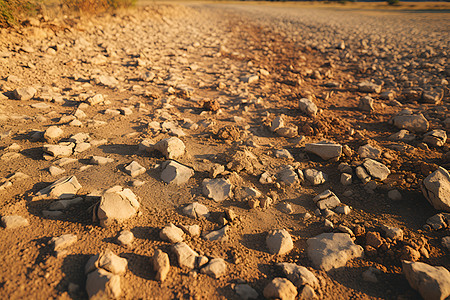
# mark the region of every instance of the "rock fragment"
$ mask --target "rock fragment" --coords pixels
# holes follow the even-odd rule
[[[277,277],[272,280],[264,289],[263,294],[265,298],[270,299],[291,300],[295,300],[298,292],[296,288],[288,279]]]
[[[190,204],[183,208],[183,214],[184,214],[193,218],[202,218],[200,217],[208,218],[209,216],[209,211],[207,207],[202,204],[198,203],[200,202],[195,202],[191,204]]]
[[[318,143],[310,143],[305,145],[305,151],[313,153],[325,160],[338,159],[342,154],[342,145],[329,142],[325,141],[322,141]]]
[[[286,165],[281,171],[277,173],[277,178],[282,182],[287,185],[293,185],[297,183],[299,183],[299,178],[293,167],[289,165]],[[263,176],[262,174],[261,177]]]
[[[440,167],[424,179],[421,185],[422,191],[425,197],[435,209],[450,212],[450,175],[446,169]]]
[[[81,188],[81,186],[75,176],[70,176],[68,177],[64,177],[56,181],[47,187],[37,192],[35,198],[36,200],[43,199],[69,199],[74,197]]]
[[[186,183],[194,174],[194,170],[179,163],[173,160],[169,160],[164,162],[161,166],[162,170],[161,175],[161,180],[168,184],[173,183],[179,185]]]
[[[210,260],[208,264],[204,267],[201,269],[201,273],[203,273],[208,275],[216,279],[222,276],[226,273],[227,266],[225,261],[223,259],[219,258],[215,258],[211,260]]]
[[[393,125],[400,129],[405,129],[414,132],[420,133],[425,132],[428,130],[429,124],[428,120],[421,114],[414,114],[416,115],[411,114],[401,113],[396,116],[390,121]]]
[[[157,249],[154,254],[152,259],[153,263],[153,267],[156,272],[155,279],[162,282],[165,280],[170,270],[170,263],[168,254],[159,249]]]
[[[205,239],[211,241],[216,241],[223,242],[228,240],[228,234],[227,236],[228,226],[224,226],[224,227],[220,229],[209,233],[204,236]]]
[[[319,171],[315,169],[307,169],[303,171],[303,173],[305,178],[310,184],[315,185],[319,185],[325,183],[327,179],[327,175],[321,171]]]
[[[105,157],[97,156],[92,156],[90,160],[90,163],[94,165],[104,165],[108,163],[114,162],[114,159]]]
[[[217,202],[220,202],[232,196],[232,186],[227,180],[222,178],[218,179],[208,179],[208,178],[203,180],[202,185],[202,191],[205,196],[212,199]]]
[[[118,241],[122,246],[131,247],[134,240],[134,236],[132,232],[128,230],[125,230],[121,231],[117,239]]]
[[[365,97],[361,97],[360,100],[358,107],[360,110],[368,112],[374,111],[374,99],[369,96],[363,96]]]
[[[12,92],[13,99],[26,101],[31,99],[36,95],[37,91],[36,89],[30,86],[27,87],[19,88],[13,91],[13,94]]]
[[[447,299],[450,295],[450,272],[445,268],[441,266],[433,266],[420,262],[404,261],[402,263],[403,272],[411,287],[419,292],[425,300],[440,300]]]
[[[124,189],[118,185],[107,190],[103,195],[97,209],[96,216],[94,214],[94,218],[97,217],[100,222],[101,226],[109,226],[113,220],[120,222],[134,216],[139,208],[140,205],[138,201],[137,197],[131,190],[126,188]]]
[[[154,145],[151,147],[158,151],[162,153],[167,159],[172,159],[170,160],[176,159],[184,155],[185,151],[185,144],[179,138],[175,137],[171,137],[169,138],[163,139],[158,142]]]
[[[236,284],[234,288],[234,289],[236,293],[240,298],[244,300],[253,299],[257,299],[259,295],[258,292],[249,285],[247,284]]]
[[[50,159],[69,156],[73,154],[73,150],[76,144],[68,142],[64,142],[56,145],[51,144],[47,144],[43,146],[44,155],[43,153],[43,155],[45,159]]]
[[[44,134],[44,138],[49,141],[57,139],[62,136],[62,135],[64,132],[62,129],[56,126],[51,126],[45,130]]]
[[[326,271],[344,266],[350,260],[354,258],[358,258],[363,256],[363,249],[360,245],[355,245],[349,235],[345,233],[323,233],[315,237],[307,240],[307,253],[314,266],[319,269]]]
[[[358,84],[358,89],[360,92],[371,93],[380,93],[382,88],[381,86],[371,82],[370,82],[365,81]]]
[[[129,165],[125,167],[125,171],[133,178],[145,173],[146,172],[146,168],[145,168],[135,161],[132,161]]]
[[[314,102],[307,98],[301,98],[299,101],[299,108],[301,111],[309,116],[313,117],[317,115],[318,109]]]
[[[57,237],[53,237],[51,240],[51,242],[53,246],[55,251],[57,251],[68,247],[75,243],[77,240],[77,236],[73,234],[67,234]]]
[[[367,144],[360,147],[359,146],[358,153],[361,158],[370,158],[375,160],[380,158],[381,152],[381,150],[370,145],[371,144]]]
[[[374,160],[369,158],[368,157],[365,161],[364,159],[363,165],[364,167],[371,176],[376,178],[382,181],[386,179],[391,172],[390,171],[385,165]]]
[[[281,255],[285,254],[289,252],[293,249],[293,242],[291,236],[287,230],[283,229],[276,229],[278,230],[273,230],[269,232],[268,236],[266,238],[266,244],[268,248],[270,253],[275,254]]]
[[[176,254],[178,263],[180,267],[186,267],[192,269],[195,267],[196,260],[199,255],[186,244],[183,242],[179,242],[181,243],[174,244],[172,248],[175,253]]]
[[[165,241],[167,241],[171,243],[177,243],[183,241],[184,237],[184,233],[182,229],[178,227],[171,223],[170,224],[164,227],[160,232],[160,238]]]
[[[21,216],[15,215],[9,215],[7,216],[3,216],[1,219],[2,225],[7,229],[13,229],[21,227],[24,227],[29,225],[29,223],[27,219]]]
[[[434,131],[427,132],[424,136],[423,141],[428,144],[435,147],[441,147],[445,144],[447,139],[447,135],[445,131],[443,130],[432,130]]]
[[[289,280],[294,283],[294,284],[298,289],[305,285],[308,285],[315,289],[319,288],[319,282],[315,275],[305,267],[292,263],[279,263],[278,266],[281,267],[284,273]]]
[[[333,209],[341,204],[340,200],[339,199],[332,191],[328,190],[326,190],[313,198],[313,200],[316,204],[318,208],[322,210],[327,209]]]

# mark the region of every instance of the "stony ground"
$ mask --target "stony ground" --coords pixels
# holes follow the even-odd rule
[[[414,290],[407,281],[409,265],[401,260],[416,261],[446,268],[424,272],[435,276],[445,298],[449,293],[449,244],[450,178],[446,170],[450,165],[446,133],[448,127],[450,18],[444,13],[386,13],[253,5],[210,4],[172,5],[152,5],[87,20],[78,18],[32,19],[20,29],[0,31],[0,211],[4,228],[0,230],[0,296],[11,299],[83,299],[106,287],[107,293],[126,299],[235,299],[257,297],[292,299],[298,293],[302,298],[343,299],[419,299],[428,292]],[[319,252],[327,236],[340,241],[338,246],[330,242],[328,255],[337,261],[326,262]],[[40,191],[59,179],[69,177],[71,181]],[[90,256],[101,254],[99,260],[84,271]],[[185,257],[180,254],[186,245],[196,252]],[[314,197],[328,190],[333,191],[319,199]],[[194,202],[204,205],[189,210]],[[127,261],[115,258],[108,249]],[[314,144],[325,140],[333,144]],[[435,181],[441,186],[425,183]]]

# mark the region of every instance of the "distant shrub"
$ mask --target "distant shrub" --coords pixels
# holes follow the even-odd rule
[[[18,23],[21,16],[27,16],[36,14],[40,9],[40,5],[41,5],[40,1],[36,0],[0,0],[0,27],[6,27],[14,25]]]
[[[399,3],[399,0],[387,0],[387,3],[390,5],[395,5]]]

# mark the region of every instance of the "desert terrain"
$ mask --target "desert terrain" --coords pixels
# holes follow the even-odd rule
[[[289,3],[203,2],[141,2],[134,8],[100,16],[39,15],[16,28],[0,29],[0,236],[0,294],[2,299],[446,299],[450,294],[450,175],[450,153],[446,132],[450,129],[449,80],[450,13],[444,3],[435,11],[432,6],[379,7],[374,4],[328,5]]]

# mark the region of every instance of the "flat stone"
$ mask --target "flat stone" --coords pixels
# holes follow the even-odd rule
[[[168,254],[159,249],[157,249],[154,254],[152,258],[153,263],[153,267],[156,272],[155,279],[162,282],[165,280],[170,270],[170,263]]]
[[[98,207],[97,216],[102,226],[109,226],[112,221],[115,220],[121,222],[132,217],[136,214],[138,210],[140,205],[136,196],[130,189],[124,189],[119,186],[115,186],[105,192],[101,198],[100,203]]]
[[[186,215],[193,218],[202,218],[200,217],[208,218],[209,216],[209,209],[204,205],[197,202],[193,202],[195,203],[190,204],[183,208],[182,212]]]
[[[65,170],[52,165],[52,166],[49,167],[49,172],[53,177],[58,176],[66,172],[65,171]]]
[[[366,169],[369,175],[378,179],[382,181],[386,179],[391,172],[390,171],[385,165],[372,159],[368,158],[363,162],[364,169],[365,168]]]
[[[339,159],[339,158],[342,154],[342,145],[329,142],[325,141],[322,141],[318,143],[310,143],[305,145],[305,150],[314,154],[320,157],[325,160],[335,159]]]
[[[339,199],[332,191],[328,190],[326,190],[313,198],[313,200],[316,204],[318,208],[322,210],[325,209],[332,209],[340,205],[341,203]]]
[[[166,226],[161,230],[159,235],[162,240],[167,241],[171,243],[177,243],[183,241],[184,237],[184,233],[182,229],[178,227],[171,223],[170,224]]]
[[[114,162],[114,159],[105,157],[97,156],[92,156],[90,160],[90,163],[94,165],[103,165]]]
[[[298,127],[294,126],[286,126],[288,127],[283,127],[279,128],[275,131],[279,136],[287,138],[294,138],[298,136]]]
[[[318,109],[314,102],[306,98],[301,98],[299,101],[299,108],[301,111],[309,116],[313,117],[317,115]]]
[[[307,169],[303,171],[303,173],[305,178],[310,184],[315,185],[319,185],[325,183],[327,179],[327,175],[321,171],[319,171],[315,169]]]
[[[440,300],[447,299],[450,295],[450,272],[445,267],[439,266],[432,266],[421,262],[403,261],[402,262],[403,272],[411,287],[419,292],[423,299],[428,300]]]
[[[128,264],[127,260],[118,256],[108,248],[97,255],[91,256],[85,266],[85,274],[88,274],[96,269],[102,269],[115,275],[121,275],[125,274]]]
[[[86,142],[80,142],[82,143],[77,143],[74,149],[74,154],[82,153],[83,152],[91,148],[91,144]]]
[[[228,226],[224,226],[224,227],[220,229],[209,233],[204,236],[205,239],[211,241],[216,241],[223,242],[228,240],[228,234],[227,236]]]
[[[77,240],[77,236],[73,234],[67,234],[57,237],[53,237],[51,240],[52,245],[53,243],[54,251],[56,251],[67,248],[68,247],[75,243]]]
[[[270,253],[275,254],[281,255],[285,254],[289,252],[293,249],[293,242],[291,236],[287,230],[283,229],[276,229],[278,230],[273,230],[269,232],[268,236],[266,238],[266,244],[268,248]]]
[[[133,178],[145,173],[146,172],[146,168],[145,168],[135,161],[132,161],[130,164],[125,167],[125,169],[126,173],[133,177]]]
[[[450,175],[446,169],[440,167],[424,179],[421,185],[422,191],[426,198],[435,209],[450,212]]]
[[[69,199],[74,197],[81,188],[81,186],[75,176],[70,176],[68,177],[64,177],[56,181],[50,185],[36,193],[36,200],[43,199]]]
[[[198,253],[191,249],[188,245],[183,242],[179,242],[181,243],[174,244],[172,248],[175,253],[176,254],[178,263],[180,267],[186,267],[190,269],[192,269],[195,267],[195,263],[198,256],[199,256]]]
[[[278,266],[281,267],[284,273],[289,280],[294,283],[297,288],[301,288],[302,286],[309,285],[314,289],[318,289],[320,287],[319,282],[315,275],[305,267],[292,263],[279,263]]]
[[[185,144],[179,138],[175,137],[172,137],[161,140],[151,147],[160,152],[168,159],[175,159],[179,158],[184,155],[185,151]]]
[[[363,256],[363,248],[353,242],[349,235],[345,233],[323,233],[315,237],[307,240],[307,255],[317,269],[321,269],[325,271],[328,271],[335,268],[339,268],[345,266],[348,261],[354,258],[358,258]]]
[[[226,274],[227,267],[226,263],[223,259],[219,258],[215,258],[211,260],[210,260],[208,264],[204,267],[201,269],[201,273],[207,274],[208,275],[216,279]]]
[[[120,276],[113,274],[102,269],[97,269],[87,275],[86,286],[86,291],[89,299],[115,299],[119,298],[122,292],[120,284]]]
[[[284,278],[277,277],[272,280],[264,289],[263,294],[265,298],[270,299],[291,300],[295,300],[297,293],[297,289],[288,279]]]
[[[131,247],[134,240],[134,236],[132,232],[128,230],[125,230],[121,231],[117,239],[120,244],[127,247]]]
[[[9,216],[4,216],[1,218],[2,224],[6,229],[13,229],[21,227],[24,227],[29,225],[29,223],[27,219],[21,216],[15,215],[7,215]]]
[[[381,229],[385,232],[386,236],[392,240],[403,240],[403,234],[404,234],[402,229],[385,225],[381,225]]]
[[[249,285],[247,284],[236,284],[234,287],[234,289],[237,295],[243,300],[253,299],[257,299],[259,295],[258,292]]]
[[[12,95],[13,97],[13,99],[26,101],[31,99],[36,95],[37,91],[36,89],[30,86],[27,87],[19,88],[13,91]]]
[[[370,145],[371,144],[367,144],[360,147],[359,146],[358,153],[361,158],[364,158],[379,159],[381,154],[381,150]]]
[[[232,186],[227,180],[222,178],[218,179],[208,179],[208,178],[203,180],[202,185],[202,191],[205,196],[212,199],[217,202],[220,202],[232,196]]]
[[[106,102],[105,101],[104,96],[101,94],[97,94],[91,97],[90,97],[86,100],[88,104],[92,106],[95,105]]]
[[[55,145],[47,144],[43,146],[44,155],[44,159],[46,155],[50,156],[50,158],[56,158],[69,156],[73,154],[73,150],[75,146],[75,144],[68,142],[70,143],[61,143],[57,145]]]
[[[187,234],[188,234],[193,237],[197,237],[200,236],[201,230],[199,225],[195,224],[193,225],[180,225],[180,228]]]
[[[417,133],[425,132],[427,131],[429,127],[429,123],[427,119],[421,114],[413,115],[405,115],[401,114],[403,115],[398,115],[394,117],[391,121],[391,123],[395,126],[400,129],[405,129],[414,132],[419,132]]]
[[[161,175],[161,180],[168,184],[173,183],[177,185],[181,185],[187,182],[194,174],[194,170],[175,161],[170,160],[164,162],[161,166],[162,170]]]

